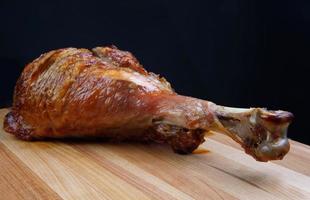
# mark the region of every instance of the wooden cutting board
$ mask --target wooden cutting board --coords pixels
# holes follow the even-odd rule
[[[174,154],[170,148],[164,145],[152,144],[123,143],[117,144],[98,142],[65,140],[63,141],[27,142],[19,140],[5,132],[0,128],[0,199],[118,199],[243,199],[310,199],[310,147],[291,140],[291,150],[284,160],[265,163],[257,162],[246,154],[233,142],[227,137],[220,135],[212,135],[201,147],[200,152],[210,151],[209,152],[189,155],[182,155]],[[0,112],[0,122],[2,125],[4,115],[9,111],[3,108]]]

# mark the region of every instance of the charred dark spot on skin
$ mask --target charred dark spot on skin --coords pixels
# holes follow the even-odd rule
[[[116,46],[112,45],[113,46],[105,47],[99,47],[95,48],[92,50],[95,56],[96,56],[108,62],[116,67],[127,68],[129,68],[141,74],[145,75],[149,74],[148,73],[139,62],[131,53],[127,51],[123,51],[119,50]]]
[[[4,128],[6,131],[11,133],[16,131],[17,127],[17,124],[12,112],[10,112],[6,114],[4,122]]]
[[[152,128],[154,131],[148,136],[150,136],[152,141],[155,141],[160,143],[167,142],[169,143],[172,148],[174,152],[181,154],[188,154],[193,152],[200,144],[204,142],[204,135],[205,131],[201,129],[188,129],[184,127],[168,124],[163,123],[162,119],[161,118],[157,118],[152,120],[153,125]]]
[[[179,132],[174,136],[169,139],[168,142],[171,146],[174,151],[175,152],[181,154],[188,154],[193,152],[199,145],[205,141],[204,138],[204,131],[200,129],[191,130],[183,129],[183,131]]]
[[[25,128],[22,123],[23,123],[22,118],[17,115],[13,112],[11,111],[5,116],[4,123],[4,129],[5,131],[14,135],[18,138],[23,140],[27,140],[28,141],[33,140],[33,138],[31,134],[32,132],[32,130],[28,128]]]

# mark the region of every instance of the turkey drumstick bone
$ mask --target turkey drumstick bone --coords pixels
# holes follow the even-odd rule
[[[259,161],[264,161],[282,159],[289,150],[290,146],[287,137],[287,129],[293,118],[293,114],[285,111],[269,111],[263,108],[236,108],[221,106],[208,101],[178,95],[166,99],[165,101],[161,100],[158,112],[161,120],[153,122],[161,125],[157,128],[157,132],[167,135],[168,130],[167,126],[180,127],[186,128],[186,131],[190,132],[194,130],[203,137],[209,131],[221,133],[230,137],[241,145],[245,150],[245,152],[249,154]],[[195,139],[192,132],[190,137],[193,137],[192,144],[188,144],[189,139],[183,141],[188,141],[182,146],[178,140],[178,146],[172,144],[173,149],[177,152],[182,153],[191,153],[203,140]],[[166,125],[166,130],[161,127]]]

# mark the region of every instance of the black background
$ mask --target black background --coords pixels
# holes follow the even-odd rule
[[[310,123],[307,114],[309,110],[307,95],[309,91],[309,74],[306,68],[310,66],[310,1],[257,1],[240,0],[188,1],[96,1],[52,1],[48,2],[40,1],[22,1],[14,2],[1,0],[0,6],[0,107],[11,106],[13,87],[25,64],[31,61],[45,51],[69,46],[91,48],[97,46],[114,44],[120,48],[134,53],[147,70],[163,75],[170,81],[177,92],[182,94],[210,100],[219,104],[238,107],[260,106],[270,109],[278,109],[289,110],[295,114],[295,120],[289,130],[289,137],[310,145],[310,134],[306,126]]]

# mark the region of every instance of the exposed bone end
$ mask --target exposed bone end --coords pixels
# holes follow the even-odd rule
[[[226,107],[222,106],[212,105],[215,111],[215,114],[218,119],[217,127],[213,130],[219,131],[229,136],[239,143],[245,150],[245,152],[251,155],[258,161],[278,160],[283,158],[287,153],[289,151],[290,147],[287,137],[287,129],[293,118],[293,114],[285,111],[269,111],[263,108],[251,108],[247,109]]]

